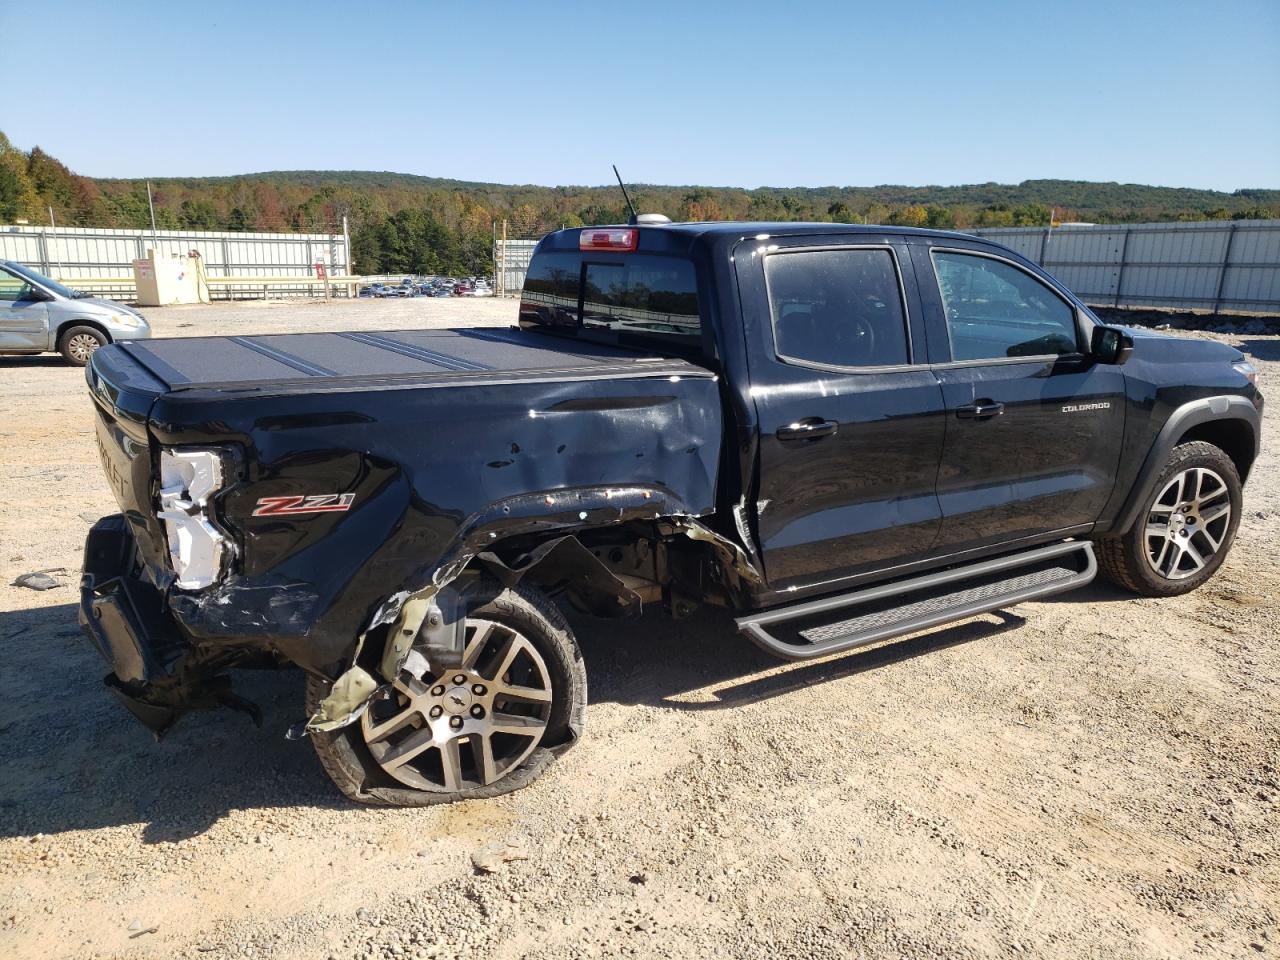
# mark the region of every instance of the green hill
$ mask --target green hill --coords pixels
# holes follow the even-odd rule
[[[356,270],[368,273],[394,272],[469,273],[487,269],[495,222],[506,221],[509,237],[533,237],[559,227],[622,221],[627,213],[616,185],[554,187],[481,183],[382,171],[277,171],[224,177],[152,178],[157,224],[163,228],[325,232],[339,229],[345,216],[351,229]],[[1053,210],[1057,221],[1128,222],[1280,217],[1280,189],[1247,189],[1233,192],[1063,180],[1031,180],[1016,184],[987,183],[947,187],[906,185],[742,188],[637,184],[629,188],[640,211],[663,213],[675,220],[792,220],[887,223],[954,228],[1047,224]],[[36,146],[29,153],[14,148],[0,132],[0,224],[23,218],[43,223],[51,205],[60,225],[146,227],[150,222],[144,180],[93,178],[76,174]]]

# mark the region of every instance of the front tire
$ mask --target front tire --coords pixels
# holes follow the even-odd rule
[[[1098,555],[1100,570],[1108,580],[1142,596],[1164,597],[1185,594],[1201,586],[1215,574],[1224,561],[1237,533],[1242,507],[1242,485],[1235,464],[1225,452],[1208,442],[1196,441],[1175,446],[1157,480],[1154,491],[1132,528],[1119,538],[1100,540]]]
[[[58,345],[59,353],[69,365],[83,368],[96,350],[110,342],[106,334],[94,327],[83,325],[76,325],[63,332]]]
[[[542,593],[522,585],[505,590],[491,583],[475,599],[468,610],[466,647],[462,668],[442,671],[432,668],[419,677],[405,671],[376,698],[358,721],[333,732],[313,732],[310,737],[325,772],[348,798],[364,803],[395,806],[417,806],[499,796],[530,784],[581,733],[587,698],[585,669],[574,636],[559,610]],[[312,676],[307,679],[306,708],[311,715],[329,691],[330,683]]]

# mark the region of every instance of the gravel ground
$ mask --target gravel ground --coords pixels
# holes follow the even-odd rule
[[[283,731],[301,716],[302,684],[295,673],[252,673],[242,690],[265,708],[263,729],[232,713],[191,714],[159,745],[102,690],[103,667],[76,629],[74,608],[81,543],[90,523],[115,508],[98,466],[82,375],[51,358],[0,358],[0,650],[5,697],[0,702],[0,954],[6,958],[461,957],[958,956],[1228,957],[1280,955],[1280,651],[1280,479],[1274,402],[1267,415],[1270,442],[1251,482],[1237,547],[1218,578],[1193,595],[1166,601],[1135,599],[1103,585],[821,663],[778,665],[738,638],[722,615],[604,625],[575,618],[592,688],[587,738],[532,787],[499,800],[401,812],[350,806],[330,787],[306,743],[286,742]],[[412,300],[221,305],[148,311],[160,336],[512,322],[512,302]],[[1224,337],[1258,360],[1266,384],[1280,381],[1280,336]],[[8,586],[17,574],[50,569],[62,585],[44,593]],[[472,856],[499,861],[495,873],[480,873]]]

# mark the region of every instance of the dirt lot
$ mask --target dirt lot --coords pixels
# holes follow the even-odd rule
[[[620,626],[576,620],[592,691],[587,738],[533,787],[500,800],[413,811],[374,811],[348,805],[327,783],[307,743],[286,742],[283,731],[301,717],[301,679],[289,673],[249,675],[243,689],[266,710],[263,730],[232,713],[190,715],[159,745],[102,690],[103,666],[77,632],[75,606],[80,544],[91,521],[115,508],[97,463],[82,375],[51,358],[0,358],[0,678],[0,955],[8,958],[329,957],[935,957],[939,956],[1142,957],[1280,956],[1280,452],[1277,401],[1268,412],[1269,445],[1251,483],[1237,547],[1219,577],[1200,592],[1168,602],[1134,599],[1104,585],[819,664],[778,665],[736,637],[726,619],[708,614],[675,626],[656,618]],[[511,302],[414,300],[318,304],[251,304],[148,311],[160,336],[511,322]],[[1261,365],[1265,386],[1280,382],[1280,336],[1234,339]],[[494,841],[528,857],[478,876],[470,856]],[[19,573],[52,568],[62,585],[42,594],[8,585]]]

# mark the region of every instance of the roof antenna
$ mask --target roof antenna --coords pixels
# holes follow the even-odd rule
[[[630,223],[636,224],[638,216],[636,210],[627,192],[617,168],[616,165],[611,165],[621,189],[625,200],[630,211]]]

